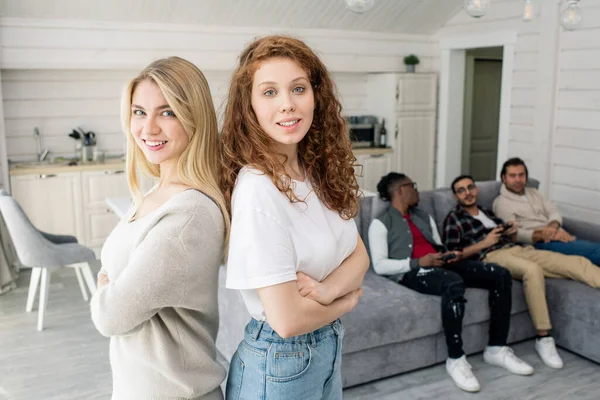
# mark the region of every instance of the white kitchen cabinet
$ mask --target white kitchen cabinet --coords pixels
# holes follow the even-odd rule
[[[357,155],[357,161],[362,167],[362,176],[357,176],[358,183],[361,190],[365,190],[373,192],[377,192],[377,185],[381,178],[383,176],[392,171],[392,159],[393,153],[375,153],[373,154]]]
[[[119,222],[119,219],[115,213],[106,206],[104,208],[100,209],[84,211],[85,221],[85,243],[88,247],[97,248],[101,247],[108,236]]]
[[[397,119],[398,134],[395,137],[395,150],[398,155],[396,170],[405,174],[418,184],[420,190],[428,190],[433,189],[434,170],[435,134],[435,127],[436,125],[435,114],[430,112],[418,113],[400,114]]]
[[[117,197],[130,196],[124,169],[105,169],[107,170],[89,171],[82,172],[83,190],[83,195],[84,207],[88,209],[106,208],[105,199],[109,197]]]
[[[49,233],[72,235],[82,240],[84,236],[81,178],[81,172],[55,173],[11,176],[11,194],[15,198],[36,228]]]
[[[373,192],[377,192],[377,185],[383,176],[392,171],[391,162],[391,154],[372,154],[365,157],[364,166],[364,183],[363,189]]]
[[[85,244],[90,247],[98,247],[102,246],[106,238],[117,224],[119,219],[106,205],[106,198],[115,197],[125,197],[129,196],[129,192],[124,169],[104,169],[106,170],[86,171],[82,172],[82,185],[83,191],[82,196],[83,202],[85,234]]]
[[[388,133],[388,142],[394,149],[394,155],[391,168],[396,172],[404,173],[417,182],[421,189],[431,189],[434,185],[436,121],[437,99],[437,75],[430,73],[421,74],[413,73],[398,73],[396,74],[370,74],[368,78],[367,100],[366,104],[367,112],[385,119]]]
[[[12,193],[32,222],[38,229],[52,233],[74,235],[81,244],[96,249],[100,248],[108,235],[118,223],[119,219],[107,206],[106,198],[130,197],[124,165],[107,165],[94,167],[86,166],[79,170],[66,172],[59,167],[44,167],[38,168],[29,173],[20,170],[11,176],[11,187]],[[143,191],[147,191],[155,183],[144,177],[140,182]],[[50,168],[49,172],[43,174],[44,168]]]
[[[437,83],[436,76],[432,74],[414,74],[398,74],[396,84],[396,103],[395,107],[397,112],[410,111],[435,111],[437,106]]]

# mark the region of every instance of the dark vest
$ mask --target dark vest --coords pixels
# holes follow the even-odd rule
[[[411,257],[414,243],[412,234],[409,224],[397,209],[390,205],[384,212],[377,217],[387,229],[388,252],[388,258],[393,259],[406,259]],[[429,214],[417,208],[413,208],[409,212],[412,221],[420,231],[428,242],[430,242],[435,249],[439,251],[445,251],[445,248],[436,244],[433,237],[433,233]],[[411,268],[417,268],[417,264],[418,260],[411,260]],[[387,277],[397,282],[401,275]]]

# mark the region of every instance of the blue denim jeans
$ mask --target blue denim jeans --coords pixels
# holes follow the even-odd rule
[[[226,400],[233,400],[342,400],[342,390],[341,365],[343,330],[341,322],[337,320],[311,333],[283,339],[273,330],[267,322],[262,322],[252,319],[245,328],[245,337],[232,357],[226,388]]]
[[[576,241],[568,242],[552,241],[548,243],[540,242],[535,243],[535,247],[536,249],[553,251],[567,255],[575,255],[582,256],[589,259],[594,265],[600,266],[600,243],[577,239]]]

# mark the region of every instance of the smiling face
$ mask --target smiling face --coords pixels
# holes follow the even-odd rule
[[[130,129],[136,143],[142,150],[147,160],[153,164],[159,164],[176,161],[183,152],[188,144],[190,138],[166,101],[162,92],[156,83],[150,80],[143,80],[136,87],[133,93],[132,99]]]
[[[251,104],[259,124],[263,130],[273,141],[277,143],[279,148],[286,152],[297,149],[297,145],[306,135],[312,124],[315,105],[314,94],[306,72],[295,62],[286,58],[273,58],[260,63],[254,74],[252,87]]]

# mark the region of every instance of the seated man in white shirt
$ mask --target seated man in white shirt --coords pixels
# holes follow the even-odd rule
[[[380,198],[390,202],[390,206],[372,222],[369,228],[369,241],[372,261],[375,272],[421,293],[442,296],[441,314],[448,351],[446,366],[447,371],[457,386],[466,391],[475,392],[480,390],[480,385],[472,372],[462,347],[462,322],[465,305],[464,293],[466,287],[475,287],[489,290],[490,322],[489,341],[484,353],[484,360],[489,364],[501,366],[513,373],[521,375],[533,374],[533,368],[517,357],[506,344],[510,321],[512,279],[510,273],[499,265],[461,258],[461,251],[449,252],[442,244],[434,219],[418,208],[419,196],[416,183],[403,174],[391,173],[381,179],[377,187]]]

